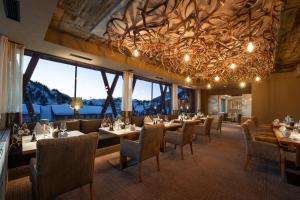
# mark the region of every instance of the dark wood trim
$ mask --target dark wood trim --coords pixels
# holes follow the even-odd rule
[[[113,81],[111,86],[109,86],[109,85],[105,71],[101,71],[102,77],[107,93],[107,97],[104,104],[102,108],[101,115],[102,116],[104,116],[107,109],[109,105],[110,104],[112,108],[113,113],[116,118],[117,114],[115,106],[112,95],[113,95],[114,90],[118,80],[119,76],[119,74],[116,74]]]

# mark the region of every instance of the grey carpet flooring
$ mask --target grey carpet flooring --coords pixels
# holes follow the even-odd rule
[[[163,200],[203,200],[228,199],[232,200],[255,199],[268,199],[272,200],[281,199],[300,199],[300,187],[290,185],[283,181],[279,174],[279,165],[275,162],[267,162],[259,160],[252,160],[247,171],[243,170],[245,158],[245,149],[242,132],[238,126],[224,125],[222,137],[215,132],[210,143],[206,137],[200,137],[194,144],[194,155],[191,155],[189,146],[184,147],[184,153],[185,159],[181,161],[179,149],[161,153],[160,157],[161,171],[157,173],[155,158],[145,161],[143,165],[143,183],[138,183],[137,175],[138,170],[136,165],[120,171],[108,164],[107,160],[117,155],[116,153],[96,158],[95,165],[95,189],[96,199],[107,200],[152,200],[156,199]],[[9,181],[6,200],[12,200],[31,199],[31,184],[28,177],[18,179]],[[56,199],[89,199],[89,187],[86,186],[62,195]]]

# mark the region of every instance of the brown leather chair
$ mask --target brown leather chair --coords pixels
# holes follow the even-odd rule
[[[195,126],[195,130],[196,138],[197,140],[198,135],[205,136],[207,136],[209,139],[209,143],[211,140],[211,126],[214,118],[212,117],[207,117],[204,122],[203,124],[197,125]]]
[[[158,124],[154,125],[146,125],[142,128],[140,136],[138,141],[128,140],[129,139],[121,140],[120,150],[121,160],[122,169],[125,164],[127,160],[127,156],[138,161],[139,169],[139,180],[141,183],[142,179],[142,175],[141,177],[142,169],[142,161],[154,157],[152,156],[156,156],[157,166],[159,172],[160,167],[159,166],[159,158],[160,146],[161,142],[163,139],[164,125],[162,124]]]
[[[37,146],[36,159],[32,159],[30,165],[30,179],[32,183],[32,191],[33,199],[42,199],[40,200],[52,199],[62,194],[90,183],[90,189],[91,199],[94,199],[93,187],[94,165],[95,154],[98,141],[98,133],[93,133],[75,137],[52,139],[46,139],[37,141]]]
[[[193,154],[192,140],[193,140],[194,134],[194,126],[199,122],[190,121],[192,122],[184,122],[183,127],[182,129],[175,131],[166,131],[164,139],[165,141],[165,146],[167,142],[170,143],[174,144],[176,149],[176,145],[180,145],[181,149],[181,157],[182,161],[184,157],[183,154],[183,146],[189,144],[191,149],[191,153]]]

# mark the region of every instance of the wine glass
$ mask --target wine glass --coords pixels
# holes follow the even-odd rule
[[[61,122],[60,129],[63,133],[64,135],[65,133],[65,132],[67,129],[66,122],[62,121],[64,122]]]

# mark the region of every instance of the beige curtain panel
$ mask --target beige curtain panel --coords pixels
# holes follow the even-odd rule
[[[123,87],[122,104],[122,111],[132,111],[132,96],[133,78],[133,73],[125,71],[124,70],[123,77]]]
[[[172,84],[172,109],[173,111],[177,111],[178,109],[178,96],[177,91],[178,85],[176,84]]]
[[[0,113],[12,113],[21,112],[22,108],[22,94],[23,74],[22,64],[23,65],[24,46],[19,44],[14,43],[9,41],[7,37],[3,36],[0,36],[0,89],[1,87],[0,94],[1,99],[0,102]]]

